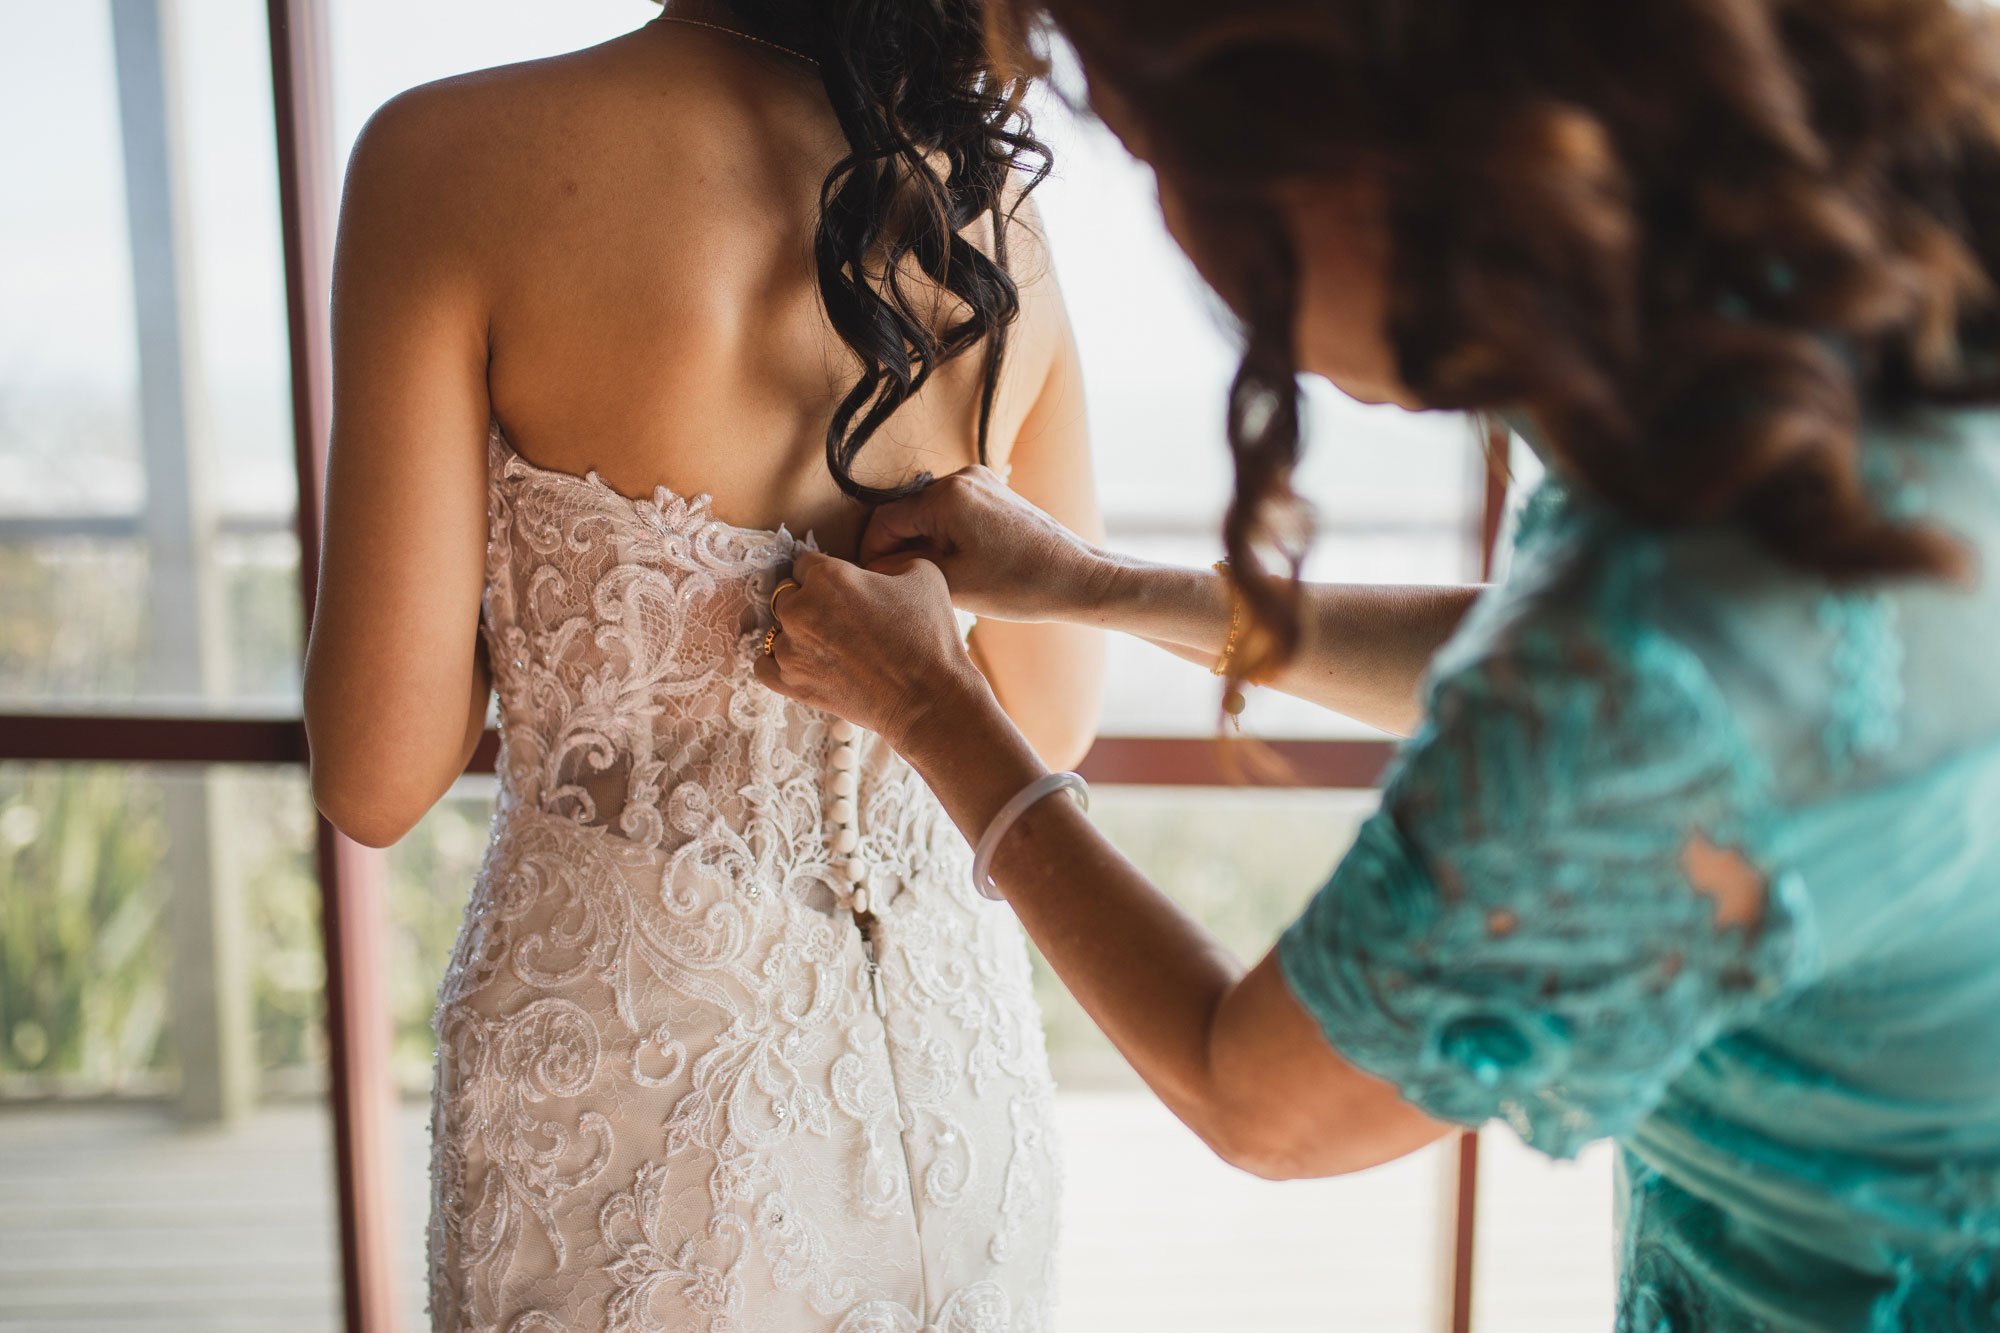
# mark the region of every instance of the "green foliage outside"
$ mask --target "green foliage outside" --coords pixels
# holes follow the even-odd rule
[[[219,874],[230,876],[244,913],[258,1065],[276,1090],[319,1087],[324,1067],[319,900],[311,860],[314,820],[302,776],[292,771],[192,771],[69,764],[0,766],[0,1095],[136,1093],[172,1090],[176,1065],[171,1034],[171,888],[165,870],[170,835],[164,796],[170,784],[203,782],[210,804],[211,856]],[[0,546],[0,696],[63,706],[182,707],[185,701],[148,699],[148,571],[145,543],[123,538],[64,537]],[[296,538],[281,532],[226,535],[217,542],[215,569],[227,658],[217,688],[225,705],[295,712],[300,660]]]
[[[168,833],[162,812],[166,781],[159,772],[86,765],[0,766],[0,1093],[140,1092],[170,1089],[175,1066],[169,1024],[171,891],[161,871]],[[1096,793],[1095,819],[1126,853],[1249,963],[1262,954],[1349,844],[1369,801],[1356,793],[1106,789]],[[297,774],[226,772],[206,776],[224,872],[237,876],[246,922],[258,1059],[268,1094],[317,1089],[325,1066],[319,903],[311,865],[312,813],[304,782]],[[406,1096],[426,1096],[431,1079],[433,1002],[486,842],[493,788],[490,779],[461,782],[389,856],[391,937],[389,950],[394,1073]],[[1114,1051],[1037,957],[1037,987],[1057,1073],[1070,1086],[1115,1084],[1131,1078]]]
[[[169,784],[204,782],[212,807],[217,872],[234,877],[245,917],[245,960],[251,993],[258,1067],[276,1091],[317,1089],[325,1062],[318,893],[311,866],[312,813],[302,780],[290,771],[175,774],[110,765],[0,765],[0,1096],[171,1092],[177,1067],[171,1036],[173,890],[164,869],[169,833],[164,811]]]
[[[41,766],[0,771],[0,1076],[30,1074],[114,1090],[167,1068],[167,949],[161,923],[167,897],[154,871],[166,841],[156,791],[140,790],[120,771],[107,767],[67,770]]]
[[[211,797],[224,802],[219,821],[227,830],[228,873],[238,874],[249,936],[248,961],[255,1019],[258,1067],[273,1090],[315,1090],[322,1085],[327,1054],[324,1027],[324,967],[314,849],[317,819],[303,775],[287,771],[250,773],[238,771],[210,775]]]

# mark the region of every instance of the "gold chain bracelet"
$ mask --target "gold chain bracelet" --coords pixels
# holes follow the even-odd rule
[[[1215,561],[1212,568],[1224,576],[1230,596],[1230,623],[1225,643],[1219,658],[1211,669],[1211,675],[1227,679],[1232,675],[1234,657],[1238,648],[1243,629],[1242,602],[1230,574],[1230,562],[1226,559]],[[1241,689],[1232,684],[1224,694],[1223,709],[1240,731],[1240,719],[1247,706],[1247,701]]]

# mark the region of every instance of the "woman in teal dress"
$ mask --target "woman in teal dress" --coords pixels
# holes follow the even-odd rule
[[[2000,587],[2000,369],[1991,276],[2000,272],[2000,62],[1990,19],[1945,0],[1433,0],[1433,4],[1049,0],[1044,9],[1076,46],[1099,113],[1158,173],[1168,225],[1243,323],[1246,353],[1227,421],[1239,478],[1223,573],[1148,566],[1076,540],[975,468],[875,513],[859,567],[807,555],[780,596],[765,681],[883,733],[930,781],[1053,966],[1162,1099],[1225,1158],[1270,1177],[1335,1174],[1390,1160],[1457,1126],[1499,1121],[1558,1158],[1606,1136],[1620,1143],[1620,1330],[1957,1331],[2000,1329]],[[1098,624],[1411,735],[1358,842],[1265,959],[1246,972],[1100,838],[1007,721],[955,634],[950,603],[988,617]],[[1522,518],[1506,583],[1482,592],[1295,584],[1260,561],[1298,557],[1302,537],[1288,494],[1299,370],[1376,401],[1506,412],[1549,470]]]

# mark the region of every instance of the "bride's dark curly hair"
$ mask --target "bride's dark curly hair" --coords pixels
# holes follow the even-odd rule
[[[853,462],[872,434],[946,362],[978,349],[984,360],[977,438],[979,459],[986,462],[991,415],[1010,325],[1021,310],[1018,288],[1008,268],[1008,241],[1016,209],[1049,171],[1050,157],[1022,104],[1027,80],[998,73],[988,55],[983,0],[725,0],[725,6],[747,32],[813,58],[849,148],[823,182],[814,246],[819,292],[831,326],[861,364],[858,379],[837,405],[826,435],[827,464],[841,490],[864,503],[880,503],[919,490],[928,477],[885,489],[859,482]],[[984,217],[993,231],[990,254],[963,234]]]
[[[1295,583],[1264,572],[1252,554],[1275,549],[1294,570],[1303,542],[1288,481],[1299,451],[1294,348],[1298,262],[1269,188],[1279,180],[1365,173],[1381,181],[1392,248],[1387,329],[1404,383],[1432,407],[1527,411],[1573,478],[1619,512],[1649,526],[1736,524],[1782,561],[1835,580],[1961,572],[1965,554],[1939,532],[1892,522],[1872,505],[1858,472],[1860,416],[1926,402],[2000,399],[2000,340],[1988,280],[2000,258],[2000,60],[1991,16],[1954,0],[1109,0],[994,0],[994,43],[1021,69],[1040,23],[1052,23],[1075,47],[1095,94],[1113,96],[1188,209],[1198,260],[1242,322],[1246,348],[1227,419],[1238,479],[1225,537],[1241,589],[1266,634],[1266,666],[1296,645]]]

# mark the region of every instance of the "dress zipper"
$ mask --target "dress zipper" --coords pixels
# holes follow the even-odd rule
[[[878,943],[875,934],[876,919],[871,913],[855,911],[854,920],[863,944],[867,964],[869,996],[883,1030],[885,1055],[897,1120],[898,1141],[902,1151],[916,1247],[921,1309],[916,1312],[922,1328],[929,1328],[929,1290],[923,1232],[914,1160],[910,1152],[909,1135],[914,1128],[906,1114],[901,1093],[892,1041],[889,1034],[886,996],[880,972]]]
[[[836,883],[844,887],[843,904],[850,910],[861,940],[867,964],[869,1000],[883,1028],[885,1057],[896,1115],[898,1140],[903,1153],[916,1248],[919,1283],[919,1321],[927,1328],[930,1298],[914,1164],[908,1139],[915,1126],[907,1118],[898,1080],[893,1045],[889,1037],[886,994],[880,973],[876,918],[865,865],[860,855],[859,822],[859,730],[844,719],[833,719],[828,728],[829,801],[824,815]]]

